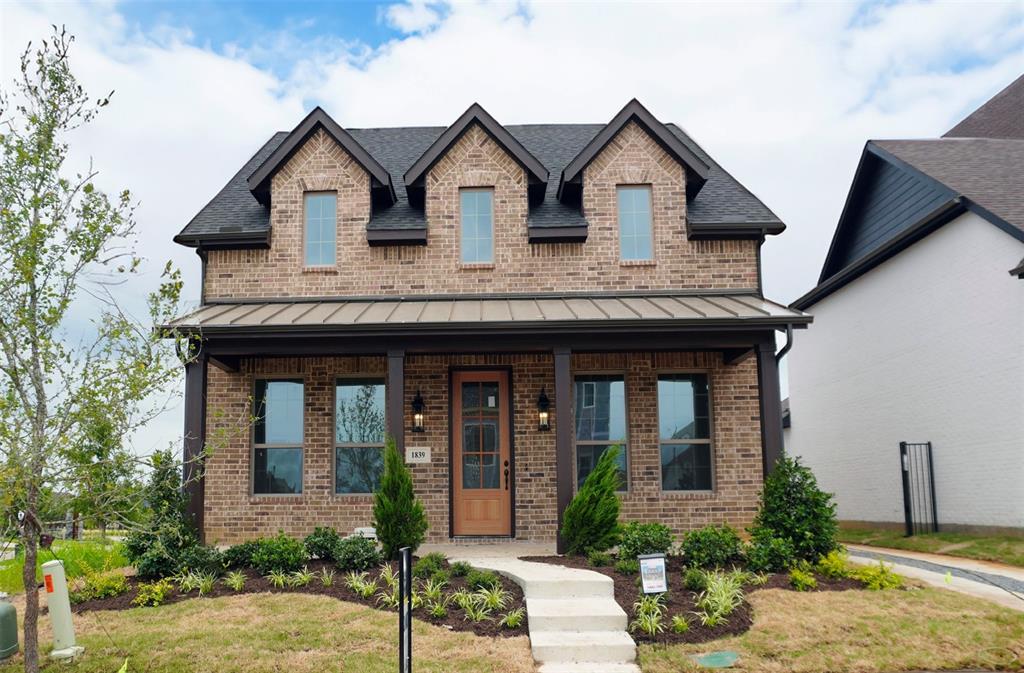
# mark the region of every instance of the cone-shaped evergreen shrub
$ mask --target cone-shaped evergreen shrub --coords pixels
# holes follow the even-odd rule
[[[398,451],[393,438],[388,437],[386,441],[384,461],[384,470],[379,489],[375,492],[373,514],[377,538],[387,559],[397,559],[399,549],[408,546],[414,552],[424,540],[428,524],[422,504],[415,498],[411,476]]]
[[[620,480],[617,459],[620,449],[617,445],[604,450],[596,465],[564,512],[562,534],[566,541],[568,554],[582,554],[591,551],[604,551],[617,544],[620,531],[618,521],[620,502],[616,493]]]

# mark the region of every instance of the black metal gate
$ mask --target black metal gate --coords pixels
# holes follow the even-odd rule
[[[905,520],[905,533],[908,537],[919,533],[938,532],[938,528],[931,442],[918,443],[900,442],[900,458]]]

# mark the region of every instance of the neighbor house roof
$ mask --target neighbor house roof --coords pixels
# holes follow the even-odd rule
[[[360,332],[414,334],[418,333],[547,331],[560,329],[617,328],[626,329],[695,327],[706,328],[805,326],[812,321],[807,314],[780,305],[753,294],[735,293],[645,293],[423,297],[356,297],[347,299],[211,303],[166,325],[164,329],[190,333],[241,335],[264,333],[321,333],[339,329],[350,335]]]
[[[1021,76],[947,132],[943,137],[1006,138],[1024,139],[1024,75]]]
[[[989,133],[1010,133],[1017,125],[1024,126],[1024,115],[1019,108],[1011,115],[1007,110],[1005,101],[1024,94],[1024,81],[1022,77],[979,110],[979,116],[972,115],[942,138],[906,140],[871,140],[866,144],[816,287],[795,301],[792,306],[804,310],[964,212],[971,211],[1020,240],[1024,239],[1024,137],[958,137],[960,128],[981,132],[980,120],[987,120]],[[1017,117],[1013,120],[995,121],[1004,117]]]
[[[394,190],[394,204],[388,205],[376,204],[366,230],[370,243],[392,243],[403,231],[410,242],[423,242],[426,228],[424,211],[410,203],[404,174],[450,129],[440,127],[400,127],[396,128],[345,129],[346,134],[387,171]],[[560,235],[587,227],[587,222],[577,205],[564,203],[558,200],[559,176],[608,125],[604,124],[536,124],[503,126],[513,141],[505,140],[511,147],[514,141],[539,162],[549,175],[542,200],[530,208],[527,223],[532,240],[558,241]],[[691,238],[754,237],[782,232],[784,225],[770,209],[719,165],[677,125],[665,124],[663,129],[706,167],[706,179],[701,190],[687,205],[687,224]],[[176,242],[191,246],[216,247],[268,245],[270,230],[269,209],[260,203],[250,189],[249,179],[292,136],[294,132],[275,133],[245,165],[185,227],[175,238]],[[533,166],[537,176],[541,175],[539,167]],[[576,233],[568,235],[578,241]]]

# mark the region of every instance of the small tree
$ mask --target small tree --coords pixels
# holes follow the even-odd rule
[[[581,554],[590,551],[604,551],[617,544],[620,534],[618,521],[620,502],[616,492],[621,480],[617,461],[620,449],[617,445],[605,450],[577,493],[566,509],[563,516],[562,535],[566,542],[568,554]]]
[[[415,498],[411,475],[397,449],[393,438],[387,437],[385,446],[384,470],[379,489],[375,492],[373,514],[376,533],[386,558],[393,559],[397,557],[399,549],[408,546],[414,551],[423,543],[428,525],[423,505]]]
[[[770,475],[766,478],[762,494],[762,503],[751,530],[755,537],[772,537],[787,540],[791,543],[797,558],[814,561],[836,548],[837,523],[835,514],[836,507],[831,494],[820,489],[811,470],[800,463],[798,458],[784,456],[777,463]]]

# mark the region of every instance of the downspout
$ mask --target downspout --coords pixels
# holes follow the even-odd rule
[[[206,301],[206,285],[207,257],[207,251],[200,246],[197,246],[196,253],[201,261],[201,278],[200,301],[200,306],[205,305]]]
[[[791,324],[786,324],[786,334],[787,338],[786,343],[782,349],[775,355],[776,363],[780,362],[783,357],[788,353],[792,346],[793,340],[793,328]]]

